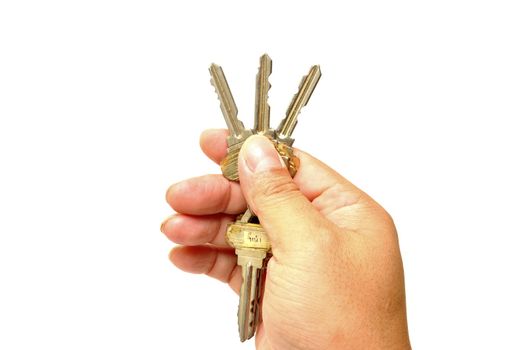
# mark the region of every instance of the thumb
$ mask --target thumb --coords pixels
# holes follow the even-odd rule
[[[315,232],[316,228],[321,225],[324,219],[307,198],[302,194],[290,175],[287,168],[271,142],[266,136],[254,135],[245,141],[239,155],[239,175],[241,187],[249,206],[258,217],[262,226],[269,236],[275,253],[277,249],[296,250],[312,242],[311,232]]]

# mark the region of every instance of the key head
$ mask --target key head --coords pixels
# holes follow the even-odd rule
[[[241,142],[229,148],[227,155],[220,163],[223,175],[228,179],[232,181],[239,181],[238,168],[238,162],[239,152],[243,143]],[[270,139],[273,143],[277,151],[288,168],[291,177],[295,176],[298,170],[301,161],[295,155],[292,147],[285,143],[274,139]]]
[[[220,163],[221,169],[224,176],[231,181],[239,181],[238,166],[238,160],[239,152],[244,142],[240,142],[228,147],[228,151],[226,156]],[[291,176],[294,177],[299,167],[300,162],[298,158],[294,155],[293,148],[289,145],[274,138],[268,136],[287,167]]]
[[[293,148],[289,145],[285,143],[279,141],[273,140],[276,149],[279,154],[287,167],[291,177],[295,176],[299,168],[300,164],[300,159],[294,155]]]
[[[232,145],[228,146],[227,154],[225,158],[220,162],[220,166],[223,174],[226,179],[233,181],[239,181],[238,168],[238,160],[239,152],[244,142],[239,142]]]
[[[236,249],[256,249],[268,253],[271,249],[271,244],[267,235],[261,225],[253,223],[246,223],[238,220],[234,223],[228,225],[226,236],[226,242],[232,247]]]

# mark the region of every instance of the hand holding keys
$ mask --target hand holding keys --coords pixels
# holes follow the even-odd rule
[[[294,176],[299,165],[298,159],[294,156],[292,146],[294,140],[291,136],[296,125],[298,116],[301,110],[308,102],[321,76],[320,66],[313,66],[305,77],[301,81],[298,92],[294,96],[287,111],[286,115],[276,130],[270,129],[270,108],[267,101],[270,85],[268,80],[272,70],[272,61],[268,55],[264,54],[260,59],[260,65],[256,80],[255,110],[254,129],[246,129],[241,121],[237,118],[238,111],[221,66],[214,64],[210,66],[211,82],[217,92],[222,112],[230,133],[227,139],[228,148],[227,155],[221,163],[222,173],[228,180],[238,181],[238,154],[245,140],[253,134],[261,134],[270,138],[284,162],[288,167],[290,174]],[[228,226],[226,236],[227,243],[235,249],[239,264],[242,268],[242,283],[238,313],[239,335],[242,342],[252,337],[260,320],[260,305],[263,288],[263,281],[267,260],[271,254],[271,244],[257,217],[249,209],[234,223]]]
[[[220,97],[221,107],[230,130],[208,130],[201,135],[200,144],[205,154],[222,167],[224,175],[208,175],[191,178],[172,185],[167,191],[166,200],[177,213],[163,221],[161,229],[177,246],[171,251],[170,260],[183,271],[204,274],[227,283],[241,295],[238,313],[240,337],[242,341],[255,336],[255,348],[280,350],[303,349],[309,350],[358,348],[410,349],[406,318],[403,268],[399,249],[396,229],[390,216],[378,203],[325,163],[300,150],[292,151],[292,134],[300,110],[307,103],[320,76],[320,70],[316,65],[303,80],[282,122],[275,130],[270,127],[267,94],[270,87],[268,80],[272,68],[269,56],[263,55],[256,81],[255,125],[253,129],[245,128],[237,118],[237,109],[221,68],[215,65],[211,67],[212,80]],[[300,171],[294,175],[300,164],[298,158],[302,161]],[[241,183],[229,182],[240,177]],[[234,220],[232,216],[245,212]]]

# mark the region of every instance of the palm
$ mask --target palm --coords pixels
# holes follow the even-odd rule
[[[257,334],[256,349],[311,349],[322,348],[323,344],[328,344],[331,339],[323,339],[324,334],[320,334],[319,324],[327,312],[328,294],[324,287],[336,282],[328,277],[327,271],[316,262],[328,255],[315,248],[310,254],[299,254],[298,259],[271,258],[268,265],[265,296],[263,300],[263,322]],[[327,220],[329,225],[335,225],[346,235],[357,235],[394,230],[387,220],[379,220],[379,216],[385,215],[384,211],[366,208],[357,203],[358,197],[350,193],[343,193],[342,188],[334,187],[312,192],[321,194],[310,199]],[[305,188],[306,184],[301,183],[306,177],[299,177],[296,181],[300,188]],[[364,211],[368,210],[370,216],[365,220]],[[379,227],[379,222],[388,222],[385,227]],[[335,308],[334,315],[338,314],[339,310]],[[341,266],[346,272],[347,266]]]

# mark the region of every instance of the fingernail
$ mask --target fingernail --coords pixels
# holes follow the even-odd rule
[[[172,219],[174,218],[174,215],[172,215],[168,217],[164,220],[163,221],[160,226],[160,231],[163,233],[165,233],[167,223]]]
[[[240,155],[250,171],[254,173],[284,168],[285,166],[281,158],[272,143],[266,136],[256,135],[250,137],[244,144],[241,150]]]

